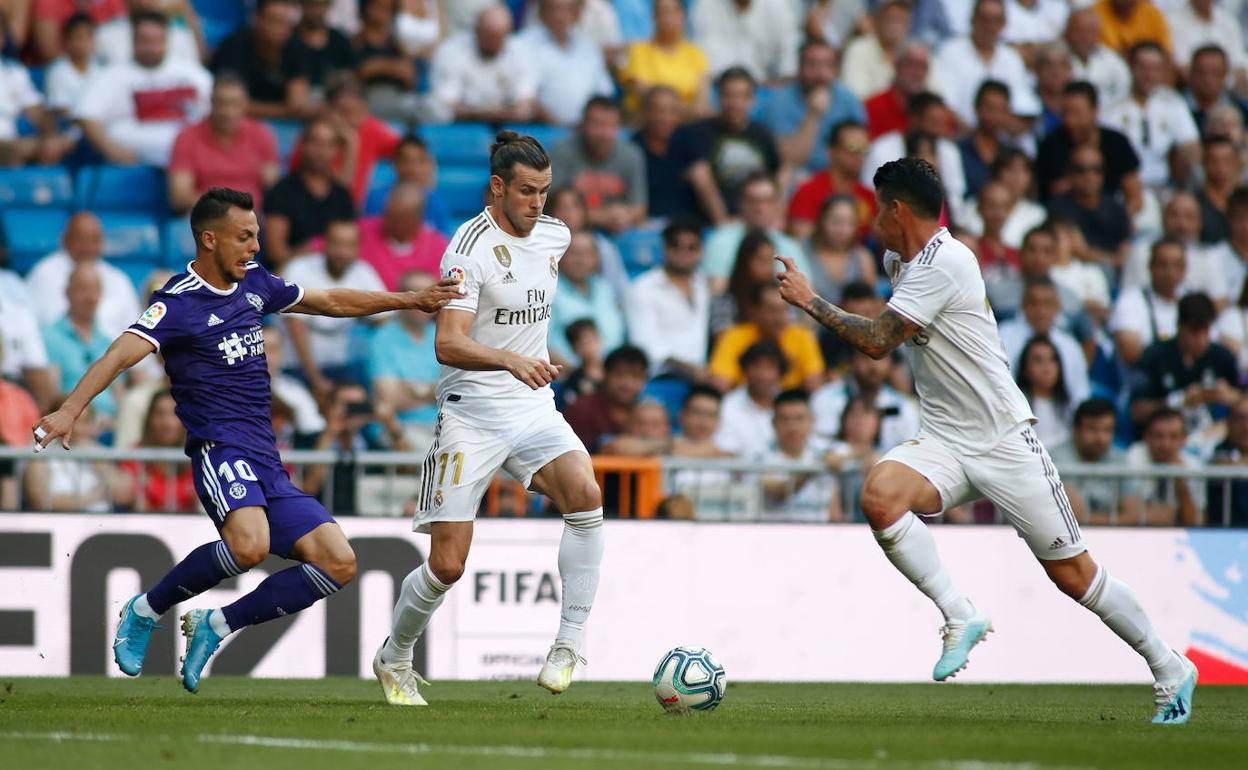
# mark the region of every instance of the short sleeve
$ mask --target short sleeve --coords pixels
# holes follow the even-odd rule
[[[193,129],[188,125],[178,132],[172,150],[168,168],[168,172],[194,171],[195,148],[190,133]]]
[[[439,268],[439,278],[454,277],[460,279],[461,298],[452,300],[444,307],[476,313],[483,279],[479,266],[468,257],[455,253],[448,247],[443,256]]]
[[[887,306],[922,327],[928,327],[953,299],[959,290],[957,283],[946,271],[938,266],[916,262],[909,269],[895,288]]]
[[[157,291],[153,296],[153,301],[134,323],[129,326],[125,331],[136,335],[148,341],[159,351],[167,344],[174,342],[185,335],[181,306],[175,297]]]
[[[278,313],[287,311],[302,300],[304,295],[304,289],[300,285],[269,273],[265,268],[258,266],[251,270],[258,273],[257,277],[265,290],[264,294],[265,302],[263,307],[262,314]]]

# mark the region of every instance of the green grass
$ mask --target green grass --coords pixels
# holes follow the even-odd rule
[[[253,680],[210,676],[196,696],[187,695],[172,678],[112,679],[108,678],[0,680],[0,768],[240,770],[383,768],[527,769],[770,767],[816,770],[1049,770],[1053,768],[1163,768],[1174,770],[1248,767],[1248,688],[1205,687],[1198,690],[1194,720],[1185,727],[1150,726],[1150,692],[1144,686],[1015,686],[732,683],[719,711],[678,718],[662,713],[645,683],[579,683],[557,699],[528,682],[439,682],[425,690],[433,706],[419,710],[386,706],[374,681],[347,680]]]

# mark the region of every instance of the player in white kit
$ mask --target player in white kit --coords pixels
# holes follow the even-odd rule
[[[411,667],[414,644],[449,589],[463,575],[478,506],[493,476],[503,468],[533,490],[549,496],[565,521],[557,560],[562,581],[560,626],[537,683],[557,695],[567,689],[579,655],[582,633],[596,593],[603,550],[602,500],[587,450],[556,409],[550,385],[560,370],[549,362],[547,343],[549,318],[558,278],[558,265],[570,242],[570,230],[559,220],[542,214],[552,179],[549,157],[534,138],[503,130],[491,149],[491,204],[455,232],[441,261],[441,275],[462,280],[462,298],[451,300],[436,317],[435,349],[443,370],[437,388],[439,412],[434,441],[425,461],[413,528],[432,535],[427,561],[405,578],[393,616],[391,634],[374,658],[374,670],[390,704],[426,705],[417,688],[421,678]]]
[[[780,258],[787,270],[779,275],[782,295],[862,352],[879,359],[904,342],[920,403],[920,433],[888,451],[867,474],[860,502],[876,538],[890,562],[936,604],[945,617],[943,650],[932,677],[941,682],[965,667],[971,649],[993,629],[988,616],[964,598],[941,563],[932,534],[915,513],[931,515],[981,497],[989,498],[1018,531],[1058,588],[1096,614],[1145,659],[1154,674],[1155,723],[1178,724],[1189,719],[1198,672],[1190,661],[1164,644],[1130,588],[1095,563],[1089,554],[1053,463],[1031,427],[1036,420],[1012,376],[975,255],[938,223],[943,203],[942,186],[933,168],[923,160],[907,158],[885,164],[874,177],[878,207],[875,232],[887,251],[884,262],[894,290],[885,311],[876,319],[851,314],[814,295],[807,279],[788,258]]]

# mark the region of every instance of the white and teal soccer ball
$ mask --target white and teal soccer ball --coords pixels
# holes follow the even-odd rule
[[[725,697],[727,682],[724,669],[715,659],[709,651],[703,648],[682,646],[673,649],[664,656],[656,668],[652,681],[656,698],[662,707],[669,712],[678,713],[714,710]]]

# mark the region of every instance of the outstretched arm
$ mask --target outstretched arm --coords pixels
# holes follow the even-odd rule
[[[394,310],[417,309],[432,313],[438,311],[449,301],[459,297],[458,281],[449,278],[417,292],[378,292],[344,288],[332,289],[305,289],[303,298],[292,307],[287,312],[336,317],[361,317]]]
[[[848,312],[817,296],[813,291],[806,276],[797,269],[789,257],[777,257],[787,269],[778,275],[781,294],[789,303],[800,308],[856,349],[875,359],[881,359],[921,330],[919,326],[912,321],[887,308],[877,318],[873,319]]]

